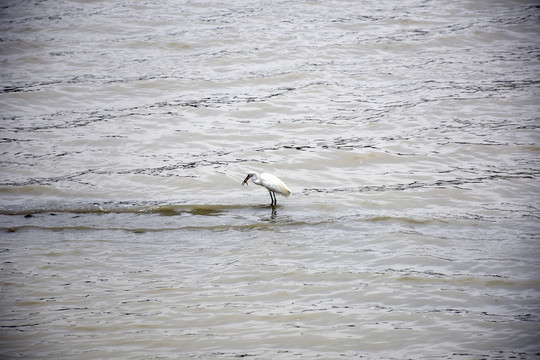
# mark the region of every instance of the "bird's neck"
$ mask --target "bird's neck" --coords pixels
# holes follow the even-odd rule
[[[260,177],[258,173],[254,173],[252,177],[251,178],[253,183],[259,185],[261,185],[261,181]]]

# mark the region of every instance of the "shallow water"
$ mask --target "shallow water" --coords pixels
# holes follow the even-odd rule
[[[230,358],[281,359],[316,358],[529,359],[540,355],[539,169],[539,6],[533,1],[386,1],[285,1],[268,3],[245,0],[236,2],[166,1],[160,3],[84,1],[3,2],[0,13],[1,105],[0,239],[1,281],[0,353],[3,358],[107,359]],[[293,193],[272,209],[267,191],[255,185],[241,186],[247,171],[273,172],[288,184]]]

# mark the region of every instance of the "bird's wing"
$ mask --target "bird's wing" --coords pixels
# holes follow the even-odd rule
[[[275,176],[267,173],[265,173],[260,175],[261,180],[263,186],[270,190],[285,196],[289,196],[291,193],[290,189],[287,187],[285,183]]]

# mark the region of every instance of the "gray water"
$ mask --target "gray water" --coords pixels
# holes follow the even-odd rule
[[[540,225],[539,220],[540,5],[534,1],[344,1],[2,1],[0,12],[1,106],[0,179],[0,358],[5,359],[314,359],[360,358],[375,359],[528,359],[540,356]],[[240,186],[248,171],[270,172],[280,177],[294,193],[272,209],[267,191],[256,185]]]

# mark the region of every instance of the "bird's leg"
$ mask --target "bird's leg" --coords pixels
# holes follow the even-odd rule
[[[269,190],[270,195],[271,199],[271,206],[273,206],[278,203],[277,202],[275,193]]]

